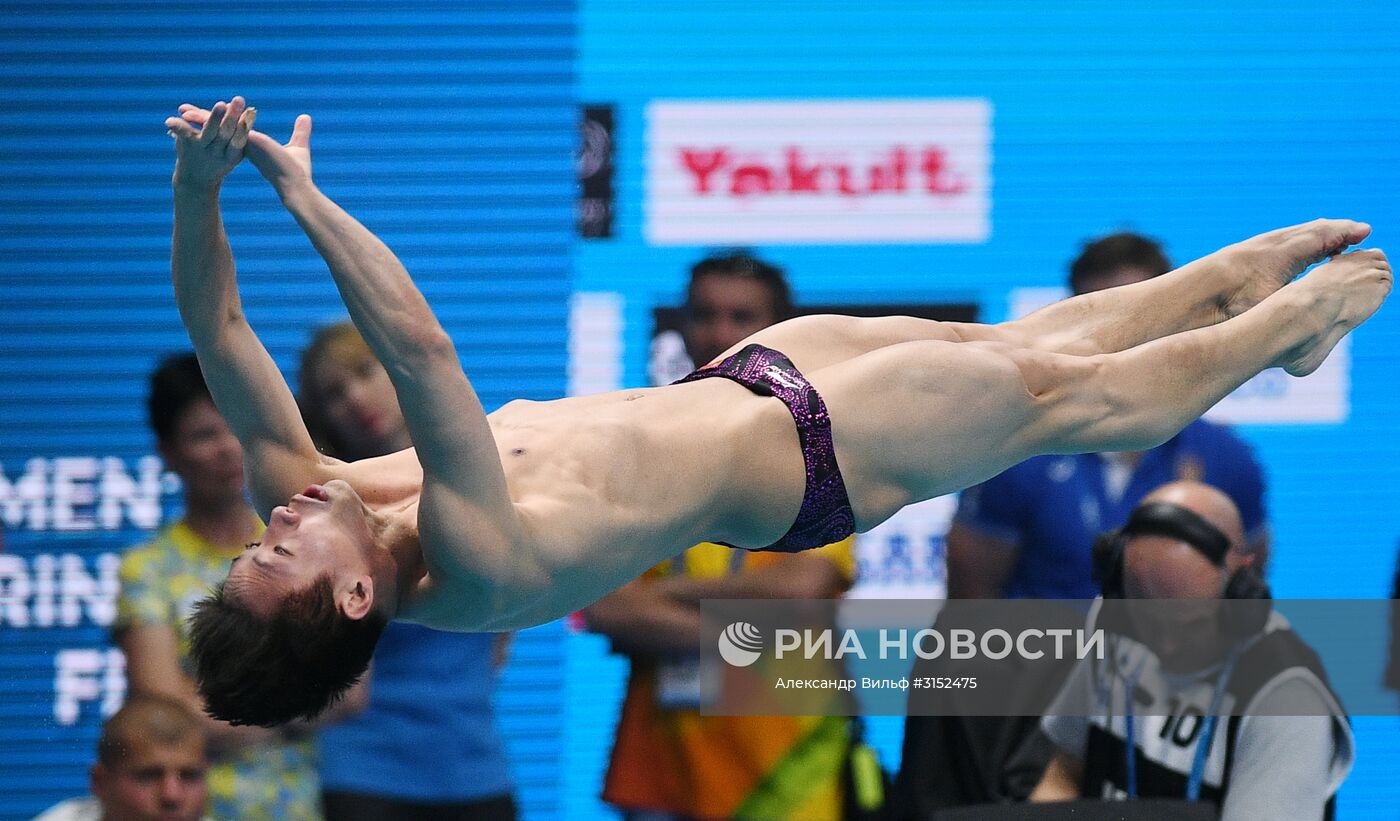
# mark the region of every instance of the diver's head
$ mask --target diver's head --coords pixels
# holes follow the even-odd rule
[[[396,608],[395,567],[386,550],[378,544],[373,515],[347,483],[335,479],[323,486],[312,485],[273,511],[261,541],[250,545],[234,562],[226,581],[198,605],[191,621],[191,640],[200,688],[211,716],[237,724],[278,725],[297,718],[313,718],[341,696],[366,670],[379,636]]]

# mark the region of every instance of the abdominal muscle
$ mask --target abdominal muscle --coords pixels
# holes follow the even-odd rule
[[[761,547],[779,538],[791,524],[801,501],[805,478],[793,418],[779,400],[756,395],[727,379],[709,379],[686,384],[543,402],[513,401],[488,417],[527,544],[519,545],[518,575],[495,588],[502,594],[493,624],[451,624],[452,598],[467,594],[425,584],[423,590],[432,600],[414,604],[412,612],[433,611],[432,623],[453,629],[509,629],[541,623],[577,610],[696,543],[720,540],[747,547]],[[357,473],[360,483],[347,476],[371,507],[390,509],[404,505],[405,495],[421,490],[422,472],[412,449],[344,467]]]
[[[594,567],[610,558],[593,554],[616,554],[618,541],[646,543],[638,573],[699,541],[719,539],[761,547],[754,539],[766,538],[773,507],[790,500],[794,516],[800,501],[803,472],[794,424],[785,407],[775,399],[757,396],[728,380],[712,379],[694,383],[539,403],[511,403],[490,418],[513,499],[526,511],[539,510],[535,531],[542,547],[566,562],[574,558]],[[763,471],[791,446],[786,477]],[[782,478],[797,485],[778,490]]]

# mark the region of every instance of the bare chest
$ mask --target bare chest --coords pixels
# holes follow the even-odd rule
[[[664,468],[664,436],[655,404],[643,391],[611,396],[612,401],[564,400],[553,402],[512,402],[489,417],[512,498],[519,504],[624,504]]]
[[[630,391],[545,403],[510,403],[490,418],[512,497],[526,515],[535,514],[545,551],[580,557],[592,552],[615,553],[621,544],[640,543],[663,559],[696,542],[718,538],[743,543],[752,542],[754,525],[765,531],[775,502],[781,509],[789,496],[800,497],[802,474],[792,419],[781,403],[718,378],[697,384]],[[792,470],[770,468],[776,460]]]

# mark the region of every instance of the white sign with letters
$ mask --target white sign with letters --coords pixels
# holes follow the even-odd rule
[[[779,101],[655,101],[647,107],[646,238],[653,244],[756,242],[842,243],[895,242],[985,242],[991,234],[991,103],[982,99],[908,99],[900,100]]]

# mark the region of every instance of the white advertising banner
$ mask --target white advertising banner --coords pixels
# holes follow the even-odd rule
[[[655,101],[647,107],[645,236],[652,244],[793,242],[797,243],[946,242],[984,243],[991,234],[991,103],[982,99],[916,99],[908,100],[772,101]]]
[[[888,520],[856,537],[857,583],[845,596],[851,599],[877,598],[934,600],[946,597],[946,536],[957,507],[957,494],[949,494],[905,507]]]

